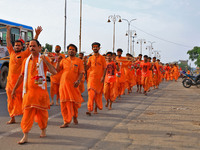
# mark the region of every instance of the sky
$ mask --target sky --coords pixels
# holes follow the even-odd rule
[[[101,49],[100,53],[102,54],[112,50],[113,44],[113,22],[107,24],[108,16],[113,15],[119,15],[123,19],[137,19],[131,23],[131,30],[135,30],[137,34],[134,44],[134,53],[136,57],[140,52],[140,44],[137,44],[137,40],[142,39],[146,39],[146,44],[142,45],[143,49],[141,53],[149,55],[149,51],[145,47],[150,45],[148,41],[155,42],[153,45],[154,50],[159,52],[161,56],[161,61],[165,63],[181,60],[187,60],[188,58],[187,51],[192,49],[195,46],[200,46],[200,32],[199,28],[200,24],[200,12],[199,8],[200,4],[200,0],[108,0],[83,0],[82,45],[82,50],[88,54],[92,53],[91,46],[92,42],[97,42],[101,43]],[[0,0],[0,8],[1,19],[3,19],[31,26],[35,28],[40,25],[44,28],[39,38],[42,45],[46,43],[52,44],[53,46],[60,45],[64,51],[64,0],[16,0]],[[80,0],[67,0],[67,45],[72,43],[78,46],[79,44],[79,4]],[[124,21],[120,22],[116,22],[116,41],[115,48],[122,48],[124,57],[127,52],[128,39],[125,35],[128,29],[127,22]],[[193,66],[194,68],[194,62],[189,62]]]

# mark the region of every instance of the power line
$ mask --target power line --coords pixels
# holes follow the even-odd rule
[[[142,32],[144,32],[144,33],[156,38],[163,41],[177,45],[184,47],[190,47],[191,49],[192,46],[185,45],[171,41],[164,39],[154,35],[143,30],[137,27],[132,25],[133,27]]]

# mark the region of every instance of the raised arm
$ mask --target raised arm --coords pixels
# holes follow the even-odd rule
[[[43,60],[47,67],[50,73],[54,74],[53,75],[57,74],[57,72],[55,68],[52,64],[48,62],[44,55],[42,55],[41,58]]]
[[[6,28],[7,28],[7,32],[6,37],[7,47],[11,47],[12,46],[11,39],[11,34],[10,33],[11,27],[7,25]]]
[[[36,35],[35,35],[34,39],[36,39],[37,40],[39,36],[42,31],[43,30],[41,26],[38,26],[35,30]]]
[[[62,56],[59,56],[58,59],[58,63],[57,61],[56,68],[57,72],[60,72],[61,70],[60,65],[61,59],[62,61]]]

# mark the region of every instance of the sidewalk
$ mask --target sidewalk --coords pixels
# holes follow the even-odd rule
[[[134,109],[124,120],[114,127],[110,133],[96,145],[96,148],[103,149],[113,149],[114,146],[116,150],[117,149],[150,150],[155,150],[159,149],[164,150],[190,150],[188,149],[196,150],[200,150],[200,89],[193,87],[189,89],[184,88],[181,83],[180,79],[178,83],[172,82],[168,82],[170,84],[162,83],[161,88],[151,95],[151,94]],[[140,101],[140,96],[138,96],[136,101],[134,96],[133,99],[128,100],[128,95],[127,98],[127,103],[131,103]]]

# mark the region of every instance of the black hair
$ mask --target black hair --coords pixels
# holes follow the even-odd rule
[[[149,57],[147,58],[151,60],[151,57]]]
[[[144,55],[144,58],[148,58],[148,56],[146,55]]]
[[[41,46],[40,42],[38,40],[34,39],[30,40],[33,41],[35,41],[37,44],[37,46]]]
[[[78,53],[81,54],[84,56],[84,53],[82,52]]]
[[[68,51],[70,46],[74,47],[76,52],[78,51],[78,47],[77,49],[76,45],[72,44],[69,44],[67,47],[67,49]]]
[[[144,56],[141,54],[137,55],[140,56]]]
[[[118,51],[116,52],[122,52],[123,54],[123,50],[120,48],[116,50]]]
[[[156,59],[156,57],[153,57],[153,59]]]
[[[23,42],[20,40],[16,40],[15,43],[21,43],[22,47],[23,46]]]
[[[95,43],[92,43],[92,48],[94,45],[98,45],[99,48],[101,45],[101,44],[97,42],[93,42]]]
[[[112,52],[108,52],[107,51],[106,56],[110,54],[110,55],[114,54]]]
[[[116,53],[114,52],[111,54],[116,56]]]

